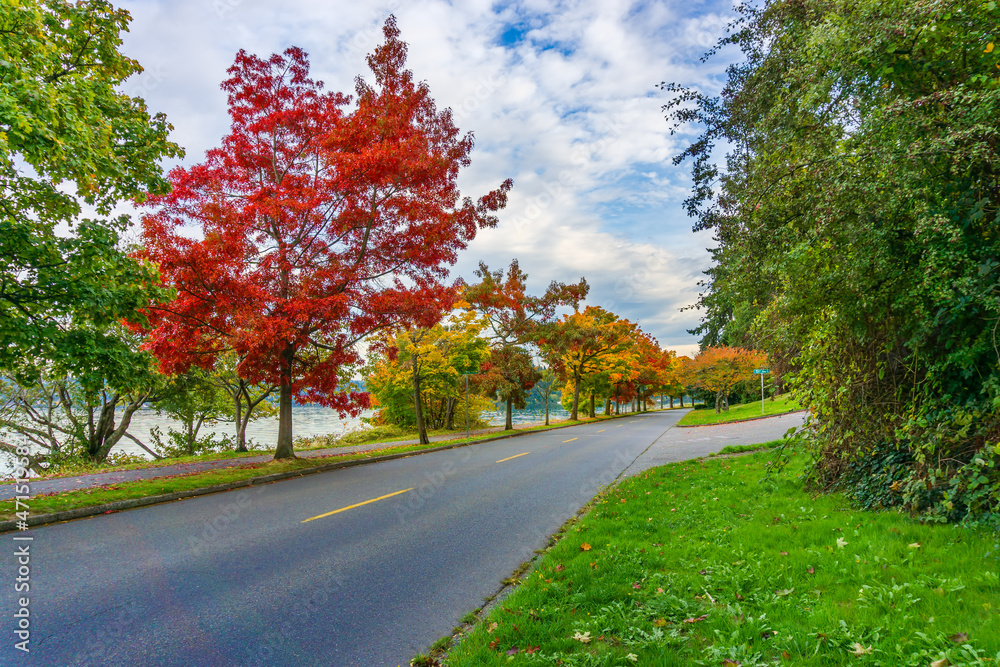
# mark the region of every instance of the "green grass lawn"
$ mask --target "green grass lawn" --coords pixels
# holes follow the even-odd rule
[[[804,466],[799,455],[784,472],[765,480],[765,467],[773,452],[751,455],[686,462],[649,470],[596,498],[589,513],[565,528],[561,537],[515,590],[461,639],[442,664],[453,667],[499,665],[656,666],[871,665],[894,666],[993,665],[1000,662],[1000,534],[983,528],[921,524],[896,512],[872,513],[853,510],[840,495],[809,497],[796,477]]]
[[[786,395],[775,399],[764,401],[764,412],[762,416],[761,401],[753,402],[731,406],[729,410],[716,415],[713,407],[707,407],[703,409],[693,410],[687,414],[677,423],[681,426],[686,426],[724,423],[786,413],[802,409],[797,401]]]

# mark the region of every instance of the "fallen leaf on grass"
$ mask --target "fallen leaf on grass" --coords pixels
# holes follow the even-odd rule
[[[794,590],[794,586],[793,588],[787,589],[783,589],[775,592],[775,596],[782,597],[790,595]]]
[[[487,627],[487,631],[490,635],[491,634],[498,628],[498,624],[499,623],[495,622],[493,623]]]
[[[667,621],[663,618],[660,618],[653,621],[654,628],[655,627],[663,627],[667,625]]]
[[[588,551],[592,548],[590,544],[585,542],[580,547],[582,551]]]
[[[664,593],[664,590],[661,586],[659,589],[658,587],[656,593],[660,594]]]
[[[781,554],[779,555],[785,556],[789,555],[788,552],[784,551],[778,553]]]
[[[632,586],[634,590],[641,590],[641,584],[637,582],[635,583],[633,583]]]
[[[952,641],[960,644],[964,643],[968,641],[968,636],[965,632],[961,632],[948,637]]]
[[[500,641],[501,640],[497,639],[488,643],[489,648],[492,649],[496,649],[500,642]]]
[[[838,548],[844,548],[848,543],[844,538],[840,537],[838,537],[836,543]]]
[[[815,572],[815,571],[814,567],[810,566],[807,571],[810,574],[814,574]]]
[[[721,664],[725,667],[740,667],[741,663],[730,659],[724,659]]]
[[[634,663],[638,662],[638,657],[636,654],[630,653],[625,656],[625,660],[626,659]]]
[[[917,549],[921,548],[921,544],[919,542],[915,542],[908,545],[909,550],[910,549]]]
[[[562,564],[560,564],[556,566],[555,571],[557,572],[561,572],[565,570],[565,566]]]
[[[861,644],[856,641],[853,645],[852,655],[859,656],[857,657],[871,653],[873,649],[872,646],[866,648]]]
[[[947,659],[942,659],[940,660],[934,661],[930,663],[930,667],[949,667],[950,663]]]
[[[699,617],[693,618],[684,619],[683,623],[691,624],[707,619],[708,615],[707,614]]]
[[[515,656],[518,652],[518,648],[515,646],[509,649],[506,653],[507,656]]]
[[[535,646],[533,647],[529,646],[526,650],[526,654],[530,655],[540,650],[540,646]]]
[[[586,644],[591,641],[590,632],[581,633],[577,631],[572,638]]]

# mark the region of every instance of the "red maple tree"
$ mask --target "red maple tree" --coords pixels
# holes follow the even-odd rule
[[[375,85],[356,78],[356,103],[343,94],[323,91],[323,83],[310,79],[307,55],[296,47],[264,60],[241,51],[222,86],[228,94],[231,131],[200,165],[171,171],[172,193],[148,200],[154,211],[143,217],[144,255],[158,264],[165,282],[176,289],[176,299],[150,307],[151,331],[146,346],[160,359],[163,371],[175,372],[195,364],[209,368],[219,354],[233,349],[240,357],[239,373],[251,381],[279,385],[279,434],[274,458],[292,457],[292,399],[319,403],[353,415],[368,405],[368,395],[351,389],[348,370],[362,361],[354,345],[367,335],[386,326],[430,325],[453,303],[455,288],[444,283],[447,268],[480,228],[497,226],[494,213],[505,205],[510,180],[477,201],[460,197],[456,182],[460,168],[469,164],[473,135],[460,135],[449,110],[438,111],[425,83],[416,83],[405,65],[407,48],[392,16],[384,26],[385,42],[367,57]],[[181,232],[186,225],[199,228],[202,237],[194,240]]]

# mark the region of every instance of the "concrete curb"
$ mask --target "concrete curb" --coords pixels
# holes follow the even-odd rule
[[[327,464],[306,469],[265,475],[243,480],[166,494],[124,500],[87,507],[28,517],[27,525],[31,527],[89,517],[210,494],[222,492],[350,467],[375,463],[513,438],[526,435],[541,433],[584,425],[591,422],[553,426],[545,430],[519,432],[478,440],[473,440],[424,449]],[[0,521],[0,533],[15,531],[18,525],[18,521]],[[636,413],[612,416],[607,421],[629,417],[634,417]]]
[[[676,427],[683,428],[695,428],[715,426],[719,426],[742,423],[774,418],[801,412],[807,412],[807,409],[800,409],[772,415],[766,415],[758,417],[747,418],[743,419],[726,422],[722,422],[710,424],[691,424],[685,425],[677,424]]]

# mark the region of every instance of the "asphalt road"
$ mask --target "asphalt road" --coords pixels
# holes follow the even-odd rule
[[[646,465],[703,454],[737,442],[760,442],[781,436],[789,417],[750,423],[755,427],[671,428],[685,411],[678,410],[547,432],[309,476],[258,487],[37,528],[0,537],[9,544],[0,560],[5,604],[0,665],[324,665],[374,667],[403,664],[457,624],[461,616],[498,590],[503,580],[603,486]],[[15,649],[16,598],[30,595],[30,654]],[[19,566],[14,549],[30,545],[30,592],[13,592]]]

